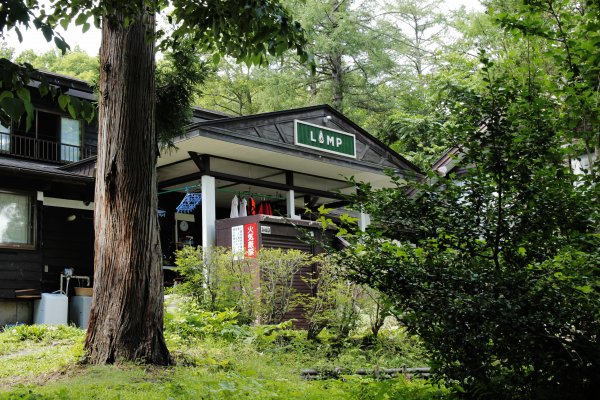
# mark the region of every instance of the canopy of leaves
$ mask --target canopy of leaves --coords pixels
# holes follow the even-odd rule
[[[203,83],[209,73],[210,69],[192,44],[184,40],[175,50],[168,52],[157,66],[156,77],[156,89],[157,95],[156,108],[161,111],[156,114],[156,133],[162,146],[171,147],[173,138],[183,134],[185,128],[192,119],[192,112],[191,108],[199,85]]]
[[[355,247],[341,259],[355,279],[384,291],[403,312],[403,322],[421,336],[433,354],[435,373],[470,398],[502,399],[531,398],[595,398],[594,383],[600,380],[600,251],[600,193],[597,165],[590,168],[585,176],[573,174],[568,160],[597,143],[597,107],[592,100],[598,97],[598,86],[593,74],[583,72],[594,68],[597,49],[586,44],[596,35],[583,35],[584,28],[599,17],[598,9],[587,3],[585,13],[575,18],[558,13],[558,19],[551,19],[553,6],[576,7],[582,3],[556,2],[536,3],[511,9],[499,17],[505,23],[519,21],[526,10],[527,29],[493,33],[503,37],[503,42],[480,54],[478,72],[470,81],[458,80],[443,86],[443,108],[448,116],[442,131],[459,151],[448,153],[448,168],[459,164],[452,172],[435,171],[421,184],[371,192],[367,184],[356,199],[356,207],[372,215],[374,222],[367,234],[353,236]],[[551,32],[559,32],[561,17],[573,24],[565,32],[569,40],[556,40],[530,28],[535,20],[540,27],[553,20]],[[576,74],[567,59],[547,59],[548,54],[566,58],[565,45],[578,50],[572,64],[580,65]]]
[[[89,55],[79,47],[75,47],[74,49],[62,54],[57,51],[49,51],[42,54],[38,54],[31,50],[24,51],[18,54],[14,60],[16,63],[21,64],[27,63],[32,65],[35,69],[40,70],[48,71],[90,82],[98,82],[99,67],[98,58]]]

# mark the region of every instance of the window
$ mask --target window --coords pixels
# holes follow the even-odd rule
[[[32,196],[20,193],[0,191],[0,247],[34,248],[34,233],[33,224],[34,220],[33,203]]]
[[[23,117],[19,124],[15,124],[13,133],[19,136],[13,138],[14,144],[13,152],[17,154],[29,157],[57,161],[66,161],[71,162],[81,160],[81,149],[83,133],[81,121],[62,116],[56,113],[36,109],[33,119],[30,130],[26,130],[26,124]],[[35,138],[39,141],[34,142]]]
[[[9,152],[10,150],[10,129],[2,123],[0,121],[0,152]]]
[[[81,125],[80,121],[68,118],[62,117],[61,122],[60,138],[61,144],[61,161],[78,161],[80,158],[81,132]]]

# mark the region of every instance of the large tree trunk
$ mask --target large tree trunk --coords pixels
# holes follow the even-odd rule
[[[97,162],[95,196],[95,255],[94,296],[85,345],[89,362],[97,364],[134,360],[163,365],[170,363],[170,359],[163,335],[163,286],[157,213],[156,168],[154,45],[148,36],[154,32],[155,18],[142,10],[129,27],[124,28],[125,15],[118,10],[111,10],[103,22],[100,58],[99,133],[99,150]]]

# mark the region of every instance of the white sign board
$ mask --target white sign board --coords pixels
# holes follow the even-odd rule
[[[232,252],[234,255],[234,259],[237,260],[244,257],[244,227],[245,226],[241,225],[231,227],[231,242]]]

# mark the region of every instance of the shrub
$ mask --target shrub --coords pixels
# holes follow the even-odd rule
[[[168,310],[165,314],[165,327],[166,335],[176,340],[181,339],[187,340],[194,339],[200,339],[210,336],[215,336],[224,338],[228,340],[232,340],[238,337],[245,335],[244,328],[239,325],[237,318],[239,313],[233,310],[229,309],[222,311],[205,311],[199,308],[197,302],[181,300],[175,309]]]
[[[364,291],[360,286],[352,283],[346,279],[340,268],[336,265],[331,257],[321,256],[316,259],[318,266],[316,276],[303,278],[311,289],[312,295],[302,297],[303,306],[308,323],[308,330],[307,335],[309,339],[315,339],[324,328],[328,328],[339,338],[345,338],[357,325],[359,317],[358,301]]]
[[[283,321],[287,313],[299,305],[299,298],[293,284],[301,279],[298,274],[303,267],[310,265],[311,259],[307,253],[292,249],[288,250],[278,249],[261,249],[258,253],[257,260],[260,270],[260,322],[267,324],[277,324]]]
[[[240,322],[247,323],[252,322],[256,319],[258,304],[257,287],[258,275],[256,270],[250,261],[242,258],[238,259],[231,251],[221,247],[214,247],[207,253],[203,252],[202,247],[198,246],[197,248],[187,246],[176,253],[176,264],[179,272],[184,278],[183,282],[174,288],[174,292],[191,296],[200,308],[211,311],[222,311],[229,308],[237,311]]]
[[[221,311],[232,308],[239,313],[238,318],[241,323],[259,322],[269,324],[276,324],[282,322],[286,314],[299,304],[294,284],[300,278],[296,276],[302,268],[310,264],[311,260],[308,254],[296,250],[268,249],[260,249],[255,260],[236,256],[230,250],[216,246],[206,253],[200,248],[186,247],[176,253],[176,263],[179,272],[184,278],[183,282],[174,289],[175,293],[190,295],[199,307],[211,311]]]

